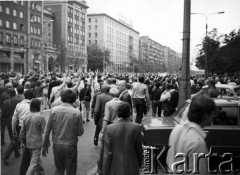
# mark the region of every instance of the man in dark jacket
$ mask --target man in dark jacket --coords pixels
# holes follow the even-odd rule
[[[80,90],[79,99],[81,104],[80,104],[82,108],[83,123],[91,121],[89,119],[90,104],[91,98],[91,90],[90,86],[86,81],[84,84],[84,88]]]
[[[119,106],[117,112],[119,119],[116,123],[111,124],[106,127],[104,134],[104,147],[103,170],[103,175],[140,175],[140,170],[142,163],[142,148],[141,129],[140,125],[136,123],[131,122],[129,118],[130,116],[130,107],[128,103],[122,102]]]
[[[119,98],[121,101],[126,102],[130,105],[130,110],[131,116],[133,111],[132,108],[132,99],[126,87],[126,82],[123,80],[118,82],[119,88],[120,93]]]
[[[10,99],[8,99],[3,102],[2,111],[2,122],[4,122],[4,127],[0,129],[2,129],[1,133],[1,137],[4,138],[4,132],[6,125],[8,130],[10,139],[14,144],[10,143],[10,144],[8,147],[7,151],[3,154],[2,159],[6,165],[7,164],[8,164],[7,160],[10,156],[13,150],[15,152],[15,156],[16,158],[20,156],[20,154],[18,148],[18,143],[17,141],[13,139],[12,130],[12,119],[16,106],[20,101],[21,103],[21,99],[15,97],[16,93],[14,89],[12,88],[7,90],[10,97]]]
[[[161,84],[159,83],[161,82],[157,82],[154,89],[152,91],[151,102],[152,100],[152,109],[153,117],[156,117],[157,110],[158,112],[158,117],[161,117],[162,107],[161,108],[162,104],[160,101],[160,98],[162,93],[162,89],[159,88]]]
[[[108,94],[110,89],[110,86],[106,84],[105,83],[102,87],[102,94],[98,95],[96,100],[96,104],[94,110],[94,120],[96,127],[94,138],[94,143],[97,147],[98,143],[98,140],[99,134],[102,128],[104,115],[105,109],[105,104],[113,98]]]

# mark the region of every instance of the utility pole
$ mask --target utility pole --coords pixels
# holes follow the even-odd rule
[[[183,37],[183,41],[182,60],[182,75],[180,81],[180,97],[178,105],[179,105],[183,104],[186,100],[190,98],[191,89],[190,82],[190,23],[191,5],[191,0],[184,0],[184,10]]]

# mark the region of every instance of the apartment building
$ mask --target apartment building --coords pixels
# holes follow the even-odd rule
[[[153,40],[147,36],[141,36],[140,39],[140,46],[141,58],[146,64],[146,70],[149,72],[165,72],[166,70],[165,62],[164,57],[164,46]]]
[[[27,68],[26,62],[27,58],[27,27],[28,25],[26,20],[28,16],[27,7],[28,6],[27,2],[21,1],[2,1],[0,4],[0,72],[5,72],[14,71],[24,73],[26,72]]]
[[[52,11],[54,13],[55,17],[53,25],[53,41],[56,45],[56,47],[65,47],[63,66],[63,71],[75,70],[74,71],[81,69],[83,71],[87,71],[87,40],[86,35],[87,11],[88,7],[85,1],[81,1],[75,0],[69,1],[63,0],[65,1],[45,1],[44,4],[45,9]]]
[[[98,44],[101,48],[110,50],[110,64],[106,66],[106,70],[113,70],[116,72],[125,72],[130,65],[131,59],[136,58],[134,59],[139,59],[139,32],[135,30],[129,25],[123,21],[119,21],[108,15],[104,13],[97,14],[88,14],[88,19],[87,23],[88,29],[88,45],[94,44]]]

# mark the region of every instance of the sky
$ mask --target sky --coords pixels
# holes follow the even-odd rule
[[[140,36],[148,36],[153,40],[165,46],[169,47],[178,53],[182,53],[183,22],[184,4],[184,0],[86,0],[88,7],[89,5],[88,13],[105,13],[118,20],[120,16],[132,21],[133,27],[136,31],[140,32]],[[202,13],[208,16],[208,31],[210,31],[214,28],[216,28],[220,34],[229,34],[232,30],[240,28],[240,0],[191,0],[191,13]],[[199,14],[195,15],[191,14],[190,55],[190,60],[196,58],[197,54],[197,45],[200,44],[205,34],[206,20],[204,16]],[[224,14],[212,14],[210,13],[221,12],[224,11]]]

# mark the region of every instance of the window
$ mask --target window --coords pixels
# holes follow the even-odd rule
[[[79,16],[79,11],[77,10],[75,10],[75,15],[78,16]]]
[[[40,24],[41,23],[41,19],[38,15],[37,20]]]
[[[20,44],[23,45],[24,45],[24,37],[20,37]]]
[[[73,28],[70,26],[68,26],[68,32],[72,32],[71,33],[73,32]]]
[[[95,22],[98,22],[97,18],[95,18]]]
[[[71,14],[73,13],[73,8],[69,7],[68,8],[68,13],[72,13]]]
[[[41,5],[39,5],[37,4],[35,8],[40,12],[41,12]]]
[[[37,29],[38,28],[34,27],[34,34],[37,34]]]
[[[91,30],[91,26],[89,26],[89,30]]]
[[[91,37],[91,33],[89,33],[89,37]]]
[[[31,33],[35,32],[34,31],[32,25],[30,29]]]
[[[16,18],[17,14],[17,12],[14,8],[13,12],[13,16],[15,16]]]
[[[89,40],[89,44],[91,44],[91,40]]]
[[[97,40],[95,40],[95,44],[97,44]]]
[[[13,42],[14,40],[14,44],[18,44],[18,37],[16,36],[14,36],[13,40],[14,38]]]
[[[91,23],[91,18],[88,18],[89,23]]]
[[[83,13],[81,13],[81,16],[84,20],[85,18],[85,14]]]
[[[41,30],[42,29],[38,28],[38,35],[41,35]]]
[[[239,111],[238,106],[218,106],[217,108],[218,114],[213,120],[213,125],[232,125],[237,126],[238,124],[238,115]]]
[[[81,31],[81,35],[84,36],[85,36],[85,31]]]
[[[24,0],[20,1],[22,7],[24,5],[24,1],[22,1]]]
[[[7,34],[6,37],[6,42],[9,43],[10,43],[10,38],[11,38],[10,34]]]
[[[3,35],[4,34],[0,33],[0,42],[3,42]]]
[[[10,14],[10,10],[7,6],[6,9],[6,14]]]
[[[2,5],[0,5],[0,12],[2,12]]]
[[[95,35],[96,38],[98,36],[96,32]]]
[[[24,31],[24,24],[20,24],[20,31]]]
[[[17,23],[13,23],[13,29],[16,30],[17,30]]]
[[[23,12],[20,12],[20,18],[23,18]]]
[[[2,27],[2,20],[0,18],[0,27]]]
[[[6,21],[6,28],[10,28],[10,22],[8,21]]]
[[[95,25],[95,30],[97,30],[97,25]]]

